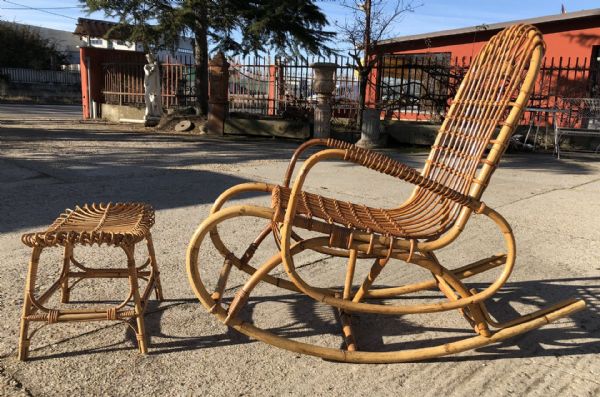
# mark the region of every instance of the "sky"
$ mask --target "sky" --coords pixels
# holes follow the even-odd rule
[[[405,14],[393,27],[390,37],[409,35],[449,29],[557,14],[561,12],[561,3],[565,6],[567,12],[571,12],[600,7],[600,0],[444,0],[414,0],[415,3],[423,3],[412,13]],[[106,19],[101,11],[88,16],[81,8],[78,0],[0,0],[0,19],[62,30],[73,31],[78,17],[87,17],[95,19]],[[336,20],[342,23],[348,12],[335,0],[318,0],[317,2],[332,23]],[[41,8],[46,10],[35,10]]]

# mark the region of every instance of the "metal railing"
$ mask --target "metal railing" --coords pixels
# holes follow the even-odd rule
[[[334,118],[355,118],[358,109],[359,81],[351,58],[334,55],[330,57],[278,57],[258,56],[229,59],[229,112],[292,118],[308,117],[317,98],[312,90],[313,72],[310,65],[315,62],[333,62],[337,64],[335,93],[332,101]],[[369,81],[368,102],[376,104],[389,119],[425,120],[438,122],[443,119],[450,103],[471,62],[471,58],[452,58],[443,54],[428,54],[398,55],[388,54],[380,56]],[[537,109],[560,107],[559,97],[600,97],[600,74],[597,64],[590,65],[589,59],[569,58],[545,58],[528,106]],[[167,58],[162,60],[161,71],[163,102],[165,107],[187,106],[195,104],[195,70],[192,56],[177,59]],[[107,103],[143,105],[143,64],[121,64],[104,64],[105,76],[104,94]],[[523,122],[528,123],[531,117],[537,117],[543,123],[550,116],[539,111],[534,114],[526,113]]]
[[[143,106],[145,102],[144,97],[144,63],[103,63],[104,87],[103,91],[105,104]],[[169,108],[180,106],[186,106],[195,103],[195,92],[194,88],[195,70],[190,57],[176,59],[167,56],[160,64],[161,88],[162,103],[164,107]]]
[[[444,117],[449,105],[471,62],[470,58],[452,58],[440,56],[428,56],[421,55],[387,55],[380,58],[377,65],[376,82],[370,81],[371,85],[375,86],[377,104],[389,118],[419,120],[441,121]],[[559,97],[600,97],[600,72],[597,64],[591,64],[587,58],[564,58],[544,58],[528,107],[539,109],[553,109],[561,106]],[[536,117],[542,122],[557,113],[550,115],[538,111],[534,114],[526,113],[522,122],[528,123],[530,117]],[[564,113],[559,113],[559,118]]]
[[[35,84],[33,83],[51,84],[74,85],[80,84],[80,73],[77,71],[64,71],[42,70],[2,67],[0,70],[0,75],[5,76],[9,81],[13,82]]]
[[[251,57],[230,59],[229,80],[229,112],[298,118],[306,116],[312,111],[312,107],[316,101],[316,96],[313,90],[313,72],[310,64],[317,62],[332,62],[338,65],[335,75],[336,81],[336,86],[332,105],[334,113],[340,116],[354,114],[358,106],[358,79],[355,74],[353,66],[348,57],[335,56],[327,57],[301,57],[275,58],[255,56]]]

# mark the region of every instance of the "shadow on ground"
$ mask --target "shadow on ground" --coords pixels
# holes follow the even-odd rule
[[[0,224],[0,233],[37,226],[47,225],[63,210],[77,203],[94,202],[143,201],[152,204],[157,210],[211,203],[227,188],[249,180],[219,171],[219,167],[234,164],[242,166],[249,161],[269,159],[289,159],[295,144],[284,141],[278,146],[259,141],[212,141],[193,138],[124,133],[109,133],[79,132],[56,130],[45,132],[25,130],[0,130],[0,163],[5,169],[0,175],[0,182],[4,187],[0,193],[0,200],[4,203],[0,212],[3,220]],[[94,146],[85,146],[86,141],[94,142]]]
[[[600,353],[600,299],[600,277],[598,277],[508,283],[487,306],[491,314],[502,322],[526,313],[518,313],[511,307],[516,304],[534,305],[531,311],[571,297],[583,298],[587,304],[586,311],[571,316],[576,324],[567,326],[550,325],[477,350],[478,354],[468,354],[464,356],[451,356],[435,359],[454,362],[464,361],[549,356],[564,356]],[[463,328],[423,326],[410,321],[411,316],[388,316],[368,314],[353,315],[352,321],[359,349],[366,351],[390,351],[429,347],[475,336],[466,321]],[[300,294],[284,294],[266,297],[262,296],[251,297],[240,314],[242,321],[255,322],[254,313],[257,305],[275,301],[286,306],[289,316],[286,324],[279,327],[273,327],[266,329],[279,336],[294,339],[327,335],[338,336],[340,343],[337,347],[343,348],[338,311]],[[150,355],[157,355],[203,349],[218,349],[222,347],[257,342],[230,328],[223,327],[223,333],[195,337],[171,335],[162,331],[161,320],[165,311],[184,306],[193,306],[199,311],[205,310],[195,299],[169,299],[159,305],[154,301],[150,302],[146,319],[146,327],[151,339]],[[110,345],[36,357],[35,350],[43,350],[45,345],[34,349],[31,360],[37,360],[135,349],[136,341],[134,333],[126,331],[125,338]],[[455,309],[445,313],[449,316],[460,316]],[[437,333],[435,340],[426,336],[428,332]],[[403,342],[387,342],[402,336]],[[481,289],[486,287],[475,283],[470,286]],[[401,298],[387,303],[401,303]],[[421,316],[423,322],[427,322],[427,317]],[[56,343],[67,342],[73,338]],[[103,328],[115,327],[111,325]]]

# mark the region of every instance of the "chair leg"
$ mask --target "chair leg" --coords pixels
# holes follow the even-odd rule
[[[382,258],[377,258],[374,262],[368,275],[363,282],[361,286],[357,292],[354,296],[352,300],[354,302],[360,302],[371,287],[376,279],[384,268],[388,261]]]
[[[29,334],[29,321],[27,318],[33,311],[33,305],[31,299],[31,297],[34,292],[38,266],[39,262],[39,259],[42,249],[41,247],[34,247],[30,261],[25,286],[23,307],[20,325],[19,343],[18,350],[18,359],[22,361],[27,360],[29,352],[30,340],[28,336]]]
[[[123,247],[123,248],[127,256],[127,263],[129,274],[129,281],[134,303],[134,311],[137,324],[137,328],[136,337],[138,341],[138,345],[139,351],[143,354],[147,354],[147,345],[144,320],[144,307],[141,300],[136,266],[134,257],[135,245]]]
[[[154,287],[156,298],[159,302],[164,300],[161,282],[160,281],[160,275],[156,258],[155,251],[151,234],[149,232],[146,238],[147,242],[148,253],[150,258],[150,263],[152,271],[153,277]]]
[[[460,298],[465,298],[476,293],[474,290],[468,290],[466,286],[453,273],[442,266],[436,256],[433,252],[424,253],[431,261],[444,270],[442,275],[432,274],[436,281],[438,289],[450,300],[456,300]],[[458,310],[471,325],[475,332],[485,337],[491,337],[491,332],[480,308],[479,304],[472,304]]]
[[[343,310],[340,310],[340,319],[342,323],[342,330],[346,345],[347,351],[356,351],[357,349],[356,341],[352,327],[351,315],[347,312]],[[351,300],[352,290],[352,285],[354,277],[357,255],[357,251],[354,249],[350,249],[349,254],[346,276],[344,286],[342,299]]]
[[[69,303],[70,298],[69,277],[69,272],[70,268],[71,258],[73,254],[73,247],[71,244],[67,244],[64,249],[63,266],[61,273],[61,303]]]

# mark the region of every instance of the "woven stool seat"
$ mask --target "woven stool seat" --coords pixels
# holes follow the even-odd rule
[[[28,327],[33,323],[47,323],[91,321],[122,321],[135,320],[136,326],[130,324],[136,335],[140,352],[146,354],[148,344],[144,323],[144,313],[152,291],[156,293],[157,300],[162,300],[162,291],[150,228],[154,225],[154,210],[149,204],[141,203],[94,203],[76,206],[74,210],[67,209],[44,231],[24,234],[21,241],[26,245],[33,248],[26,282],[21,325],[18,356],[20,360],[26,360],[29,353],[30,340],[37,330],[30,332]],[[50,298],[57,291],[61,291],[60,304],[69,304],[71,289],[84,279],[126,279],[129,285],[129,292],[124,299],[109,305],[92,302],[93,307],[70,309],[62,305],[52,307],[46,306]],[[92,267],[77,260],[74,251],[82,246],[90,246],[95,244],[115,247],[124,252],[127,265],[119,268],[111,267]],[[36,284],[40,255],[45,249],[59,246],[64,249],[62,268],[57,280],[43,293],[36,292]],[[135,261],[136,244],[143,242],[147,249],[147,259],[139,264]],[[145,288],[140,290],[139,280],[145,283]]]
[[[94,203],[75,207],[75,210],[68,209],[59,216],[48,229],[42,232],[27,233],[22,236],[22,242],[31,247],[37,246],[46,247],[70,244],[92,245],[96,244],[100,245],[104,244],[118,246],[125,244],[133,244],[142,240],[149,232],[154,223],[154,211],[150,205],[143,203],[120,203],[112,204]]]

